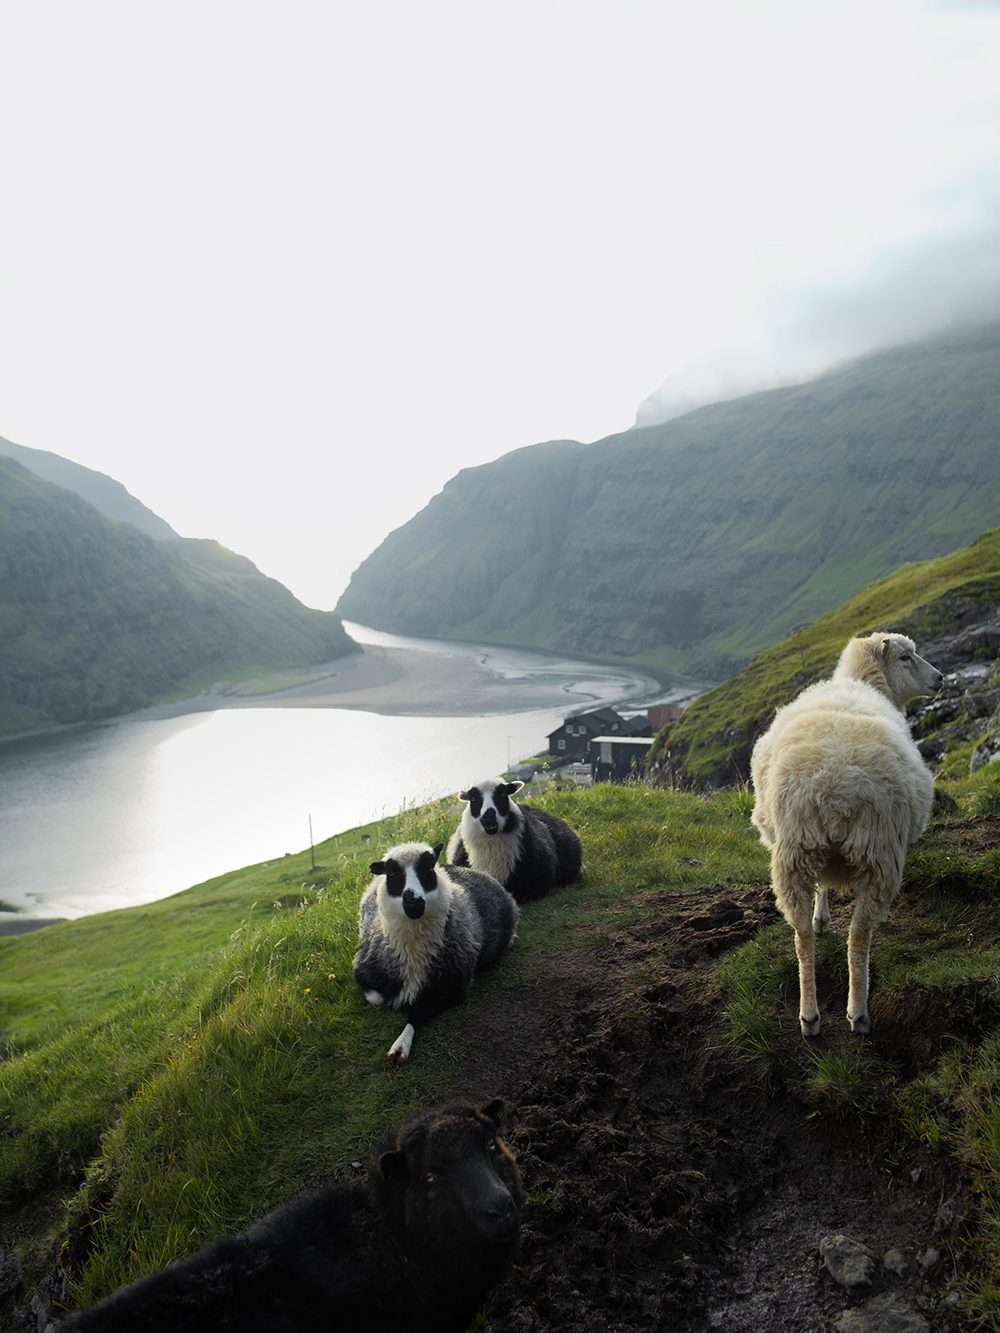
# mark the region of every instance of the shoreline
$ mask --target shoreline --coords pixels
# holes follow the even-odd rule
[[[332,663],[330,673],[318,680],[265,692],[210,692],[170,704],[155,705],[130,716],[169,717],[222,708],[261,708],[274,707],[343,708],[392,715],[471,715],[486,712],[521,711],[525,708],[556,706],[566,698],[566,689],[545,681],[537,689],[526,688],[523,681],[506,681],[471,658],[404,648],[366,645],[362,651]]]
[[[472,645],[454,650],[382,643],[367,645],[347,657],[230,686],[220,683],[198,695],[108,718],[49,727],[25,733],[17,754],[11,746],[10,759],[19,763],[47,762],[61,762],[63,742],[75,753],[81,739],[84,764],[90,740],[144,756],[161,744],[161,726],[167,739],[203,720],[198,715],[236,709],[307,710],[281,724],[273,710],[268,725],[261,714],[250,728],[219,723],[236,755],[245,733],[255,736],[262,725],[268,735],[299,734],[304,723],[311,733],[339,728],[353,737],[373,731],[380,737],[423,727],[419,735],[488,736],[507,731],[527,732],[532,747],[516,753],[535,753],[547,733],[566,716],[615,705],[625,716],[640,712],[663,695],[662,683],[636,670],[554,656],[543,659],[526,650],[501,650]],[[37,929],[65,916],[66,904],[45,895],[0,923],[0,937]],[[426,778],[400,761],[407,783],[396,772],[390,785],[404,803]],[[384,800],[385,782],[380,779],[364,796],[365,802]],[[371,776],[367,769],[350,782],[351,797]],[[283,806],[276,815],[269,807],[267,823],[287,818]],[[362,819],[358,812],[337,827],[347,827]],[[154,725],[125,727],[115,736],[120,724],[145,722]],[[469,780],[448,770],[456,784]],[[511,737],[507,736],[507,762],[511,757]],[[546,719],[544,728],[534,723],[535,717]]]
[[[84,727],[109,725],[126,720],[154,720],[233,708],[340,708],[392,716],[471,716],[564,707],[568,714],[607,703],[608,690],[587,690],[585,678],[589,667],[596,683],[605,674],[635,681],[633,690],[622,688],[620,708],[638,712],[647,705],[627,703],[628,694],[642,700],[670,692],[652,675],[633,667],[553,657],[551,671],[539,670],[533,681],[530,672],[504,677],[471,655],[365,643],[356,653],[310,668],[325,673],[318,680],[257,692],[268,678],[240,682],[240,687],[216,686],[197,695],[104,718],[44,726],[0,738],[0,744],[56,735]],[[567,670],[559,672],[558,662],[565,661]]]

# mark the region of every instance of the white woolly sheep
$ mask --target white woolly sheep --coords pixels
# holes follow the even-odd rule
[[[510,798],[525,785],[519,781],[504,783],[498,778],[489,778],[461,793],[460,799],[468,803],[458,827],[450,840],[448,853],[450,865],[469,866],[494,876],[520,904],[540,898],[554,888],[569,884],[578,877],[582,864],[582,846],[579,836],[564,820],[546,811],[526,805],[518,805]]]
[[[401,1062],[408,1058],[416,1028],[446,1009],[465,1001],[477,971],[497,961],[513,938],[518,916],[518,905],[495,879],[475,870],[436,865],[443,847],[411,842],[388,850],[383,861],[373,862],[369,868],[376,877],[363,894],[360,906],[360,941],[353,972],[370,1003],[408,1009],[408,1023],[387,1054],[389,1059]]]
[[[751,817],[772,857],[772,883],[778,907],[795,931],[800,974],[800,1024],[804,1037],[816,1036],[821,1028],[815,981],[815,934],[823,932],[831,921],[827,896],[830,887],[850,888],[856,901],[848,935],[849,989],[847,1016],[854,1032],[868,1033],[868,962],[872,935],[899,892],[906,853],[925,828],[933,800],[934,781],[911,736],[902,710],[907,700],[939,690],[943,676],[915,652],[913,641],[901,634],[877,633],[848,642],[832,678],[809,687],[795,700],[779,710],[768,732],[757,741],[751,760],[751,774],[757,800]]]

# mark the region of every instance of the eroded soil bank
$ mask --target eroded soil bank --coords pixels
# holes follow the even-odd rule
[[[962,1213],[961,1184],[948,1164],[914,1149],[900,1161],[879,1143],[880,1133],[810,1115],[792,1083],[779,1079],[768,1087],[732,1057],[722,1038],[718,1002],[705,981],[718,957],[776,916],[768,889],[728,887],[687,894],[665,892],[646,895],[657,909],[650,920],[595,931],[578,928],[579,946],[557,954],[545,979],[476,1013],[475,1055],[455,1082],[464,1095],[504,1096],[508,1107],[507,1139],[518,1156],[529,1197],[520,1262],[497,1294],[489,1327],[496,1333],[632,1333],[639,1330],[725,1330],[729,1333],[821,1333],[874,1298],[906,1321],[873,1323],[870,1327],[954,1330],[965,1327],[960,1310],[946,1300]],[[932,1015],[893,1014],[873,996],[873,1040],[881,1057],[911,1071],[932,1053]],[[820,1257],[820,1239],[839,1233],[867,1247],[875,1257],[871,1281],[853,1288],[836,1282]],[[820,992],[826,1025],[832,1033],[844,1012],[847,996]],[[789,1043],[799,1042],[795,1012],[788,1011]]]

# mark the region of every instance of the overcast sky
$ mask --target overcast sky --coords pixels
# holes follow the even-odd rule
[[[459,469],[548,438],[597,439],[689,404],[803,376],[858,352],[1000,310],[1000,4],[869,0],[653,0],[383,0],[138,2],[11,0],[0,11],[0,435],[111,474],[185,536],[211,536],[250,558],[313,607],[332,608],[353,569],[391,529],[406,521]]]

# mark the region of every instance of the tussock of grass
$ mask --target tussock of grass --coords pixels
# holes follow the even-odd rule
[[[880,1113],[888,1113],[891,1094],[896,1082],[897,1070],[877,1057],[869,1045],[856,1043],[833,1050],[806,1048],[806,1064],[803,1084],[805,1101],[813,1108],[813,1114],[824,1114],[835,1119],[852,1121],[861,1117],[867,1118]]]

